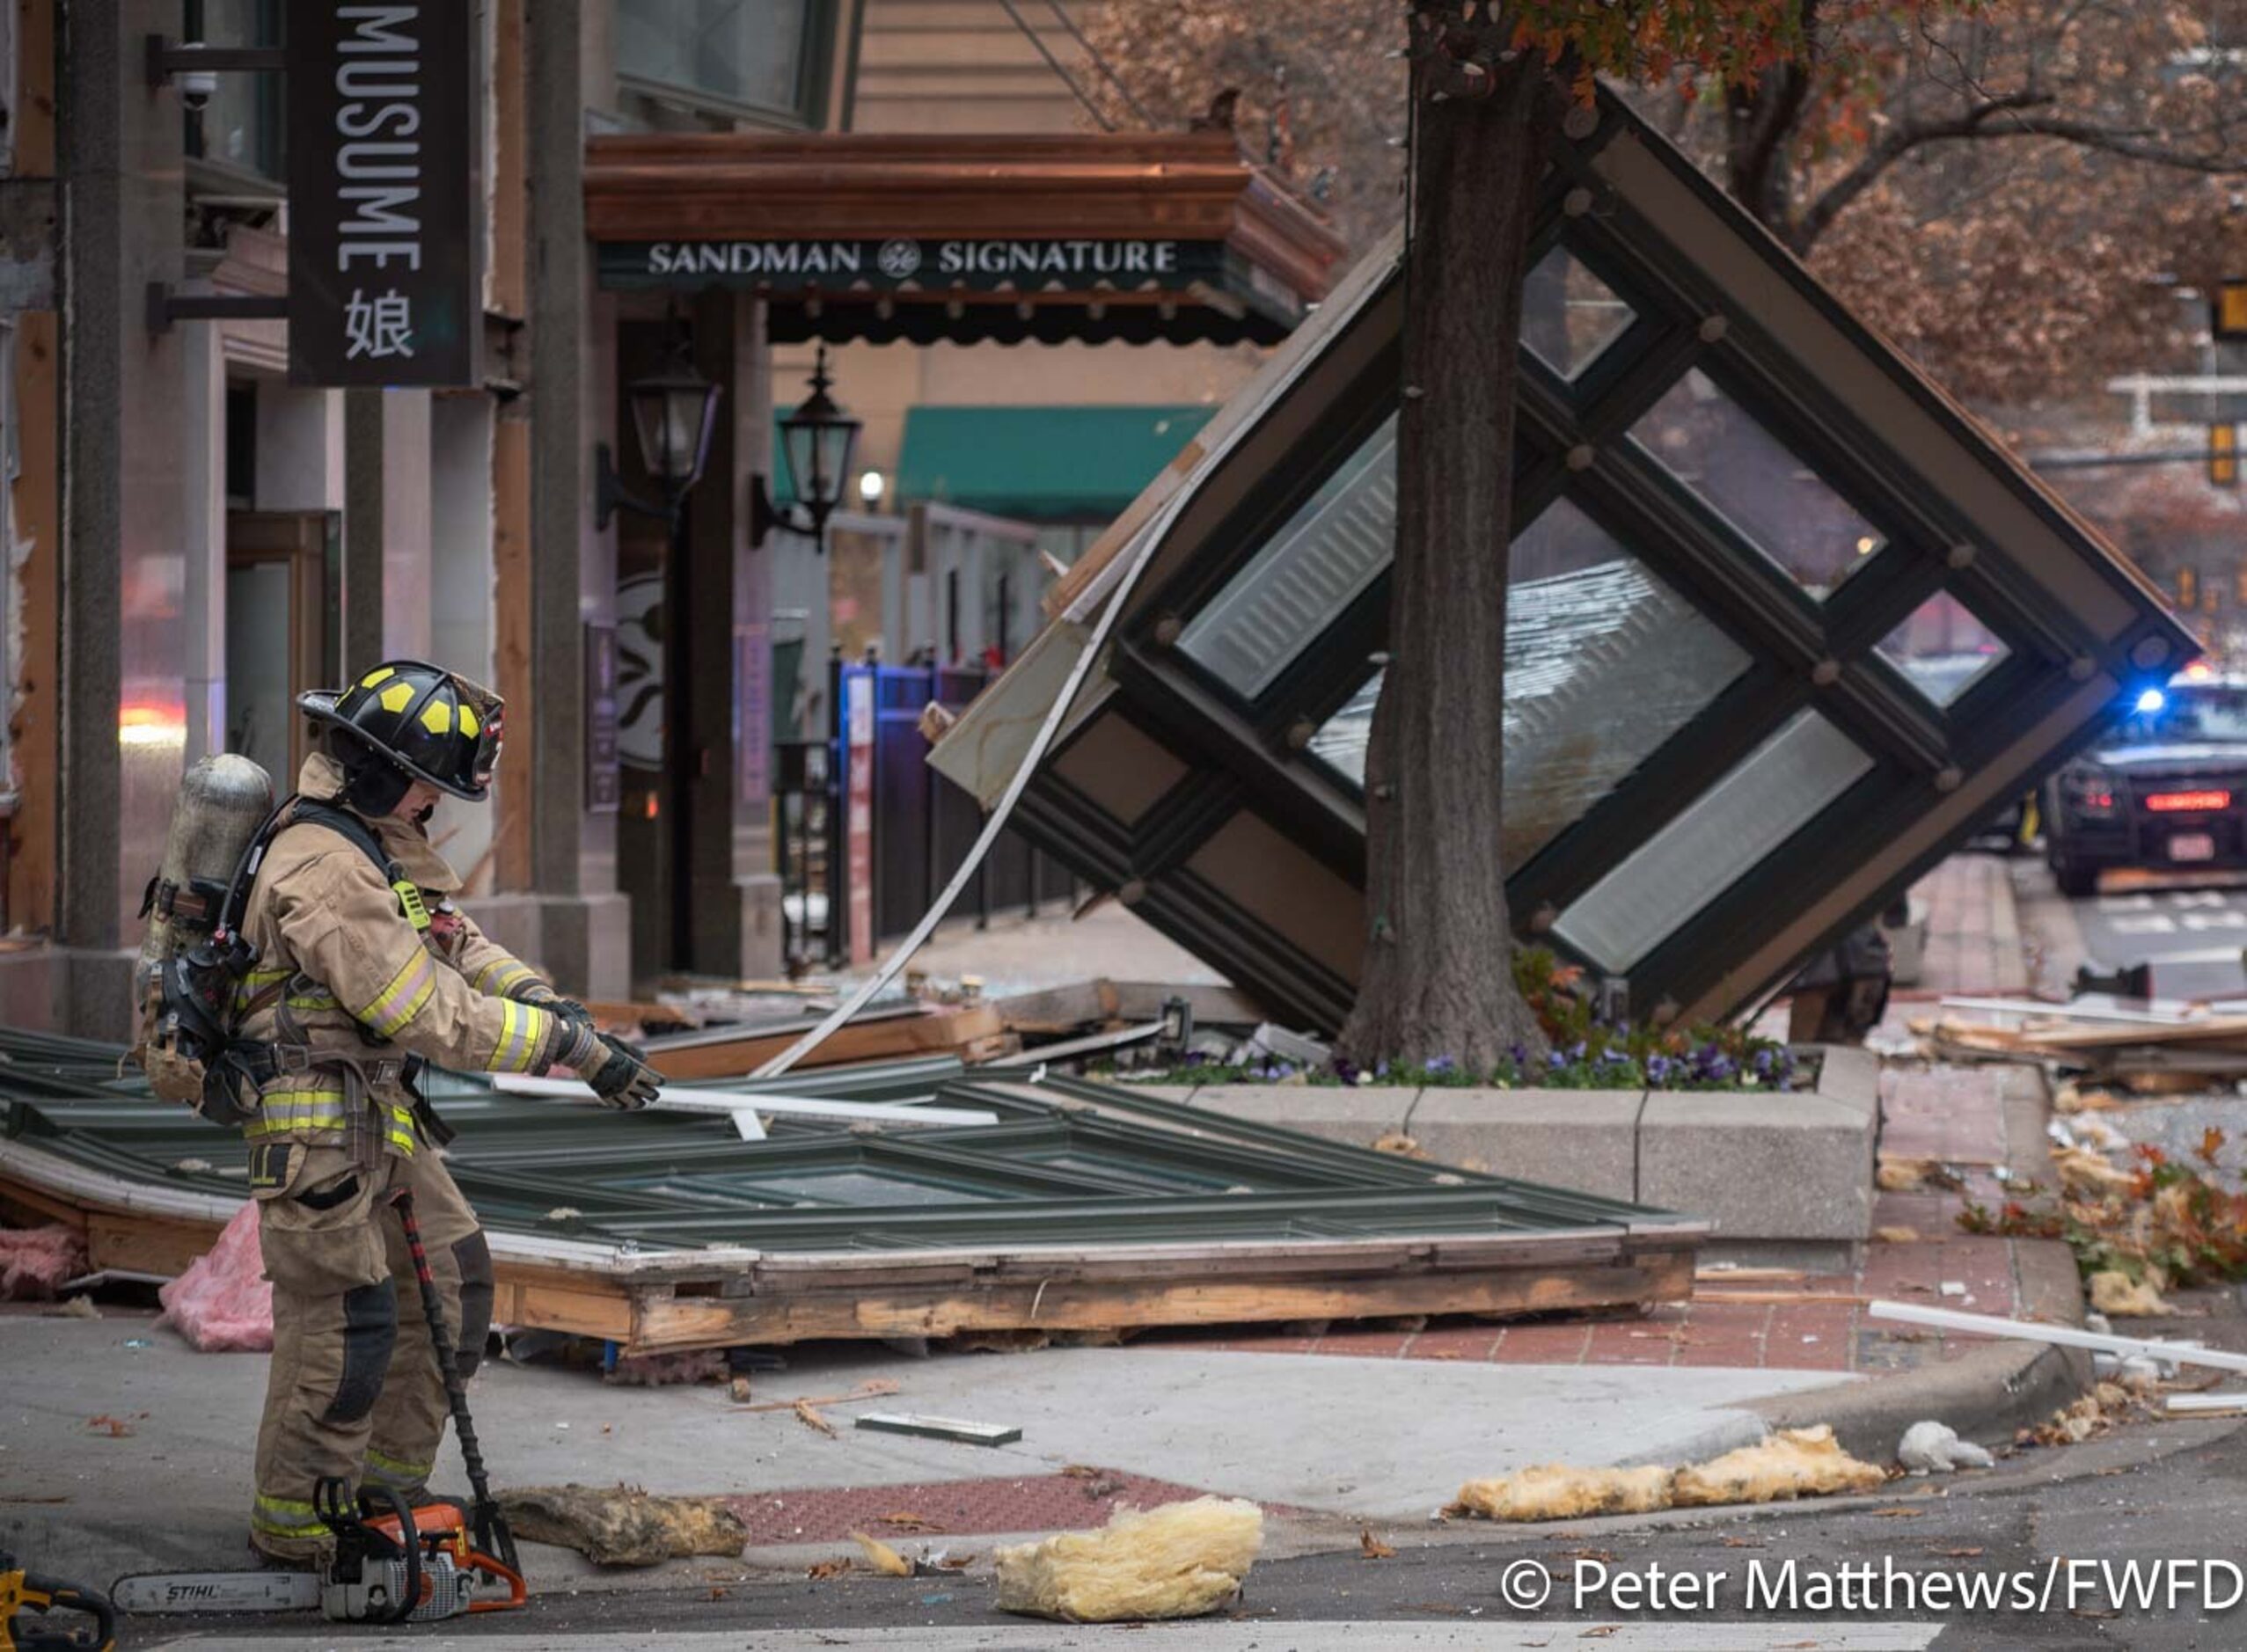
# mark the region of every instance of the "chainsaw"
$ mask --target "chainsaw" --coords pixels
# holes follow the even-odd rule
[[[526,1588],[519,1571],[474,1545],[468,1519],[457,1505],[443,1502],[411,1507],[387,1488],[366,1488],[355,1506],[347,1481],[331,1478],[317,1483],[314,1509],[335,1539],[332,1559],[318,1572],[251,1571],[135,1575],[117,1580],[111,1595],[118,1610],[136,1614],[283,1612],[317,1608],[330,1621],[380,1623],[430,1622],[472,1612],[513,1609],[525,1604]]]
[[[397,1203],[459,1444],[473,1492],[472,1513],[448,1502],[411,1507],[390,1487],[365,1486],[354,1499],[348,1481],[331,1476],[316,1483],[313,1509],[334,1539],[333,1554],[319,1571],[262,1570],[136,1575],[119,1579],[110,1593],[118,1610],[129,1613],[248,1612],[318,1610],[332,1621],[391,1623],[439,1621],[465,1613],[519,1609],[528,1597],[511,1532],[491,1492],[439,1295],[408,1195],[399,1194]]]
[[[111,1652],[114,1646],[114,1614],[109,1603],[99,1592],[23,1570],[5,1551],[0,1551],[0,1652]],[[47,1614],[65,1612],[91,1620],[85,1625],[67,1627],[57,1626]],[[35,1623],[18,1613],[39,1613]]]

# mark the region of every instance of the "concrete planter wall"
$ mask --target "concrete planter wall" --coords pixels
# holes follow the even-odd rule
[[[1820,1046],[1821,1071],[1815,1089],[1787,1093],[1361,1087],[1230,1085],[1160,1087],[1168,1100],[1363,1146],[1394,1130],[1411,1136],[1431,1158],[1525,1181],[1650,1205],[1713,1220],[1718,1243],[1858,1244],[1871,1236],[1875,1147],[1879,1119],[1877,1058],[1861,1049]]]

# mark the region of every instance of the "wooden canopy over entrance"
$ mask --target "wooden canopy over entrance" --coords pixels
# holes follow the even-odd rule
[[[588,232],[599,245],[599,281],[610,289],[744,289],[766,297],[774,340],[1277,341],[1324,296],[1343,245],[1313,208],[1243,160],[1227,129],[1183,133],[1008,135],[662,134],[593,136],[588,143],[584,186]]]

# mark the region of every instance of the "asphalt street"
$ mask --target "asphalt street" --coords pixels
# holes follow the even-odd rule
[[[1799,1504],[1691,1520],[1589,1521],[1564,1528],[1383,1528],[1393,1557],[1329,1553],[1260,1565],[1233,1609],[1179,1632],[1072,1630],[997,1615],[987,1565],[956,1578],[743,1576],[723,1583],[537,1597],[527,1611],[394,1635],[287,1620],[144,1620],[133,1645],[458,1645],[499,1651],[720,1646],[750,1649],[824,1646],[1028,1648],[1094,1645],[1130,1634],[1136,1648],[1482,1647],[1848,1649],[1867,1648],[2215,1649],[2247,1645],[2247,1604],[2204,1612],[2196,1591],[2212,1582],[2221,1600],[2242,1587],[2224,1567],[2247,1565],[2236,1535],[2247,1526],[2247,1430],[2229,1423],[2144,1422],[2067,1451],[2025,1451],[1987,1475],[1902,1482],[1844,1507]],[[2003,1590],[1996,1610],[1908,1611],[1908,1591],[1939,1572]],[[1873,1610],[1818,1610],[1818,1588],[1848,1588],[1848,1567],[1873,1591]],[[1665,1591],[1667,1611],[1618,1609],[1621,1583]],[[1709,1579],[1679,1604],[1680,1578]]]
[[[2097,895],[2063,903],[2081,936],[2082,950],[2090,960],[2112,969],[2145,961],[2153,964],[2155,994],[2166,998],[2247,997],[2247,970],[2242,964],[2243,948],[2247,948],[2247,877],[2226,876],[2188,887],[2126,873],[2111,875]]]

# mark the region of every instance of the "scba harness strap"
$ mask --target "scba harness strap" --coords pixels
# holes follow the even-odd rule
[[[309,824],[325,827],[355,845],[378,868],[418,935],[426,935],[431,920],[420,890],[363,821],[333,803],[298,796],[287,800],[274,812],[245,854],[217,908],[211,957],[179,961],[182,998],[191,983],[186,977],[219,970],[226,978],[207,983],[227,988],[223,998],[194,994],[207,1028],[201,1039],[209,1046],[201,1112],[221,1124],[247,1124],[256,1114],[240,1104],[239,1085],[257,1090],[278,1077],[330,1064],[351,1066],[377,1084],[399,1084],[415,1094],[417,1107],[435,1129],[441,1129],[413,1085],[421,1063],[415,1057],[386,1057],[367,1062],[340,1053],[317,1052],[300,1043],[236,1039],[227,1028],[242,1023],[286,992],[287,977],[271,984],[223,1021],[211,1008],[231,998],[233,984],[247,976],[256,958],[240,941],[238,930],[253,886],[273,842],[292,827]]]

